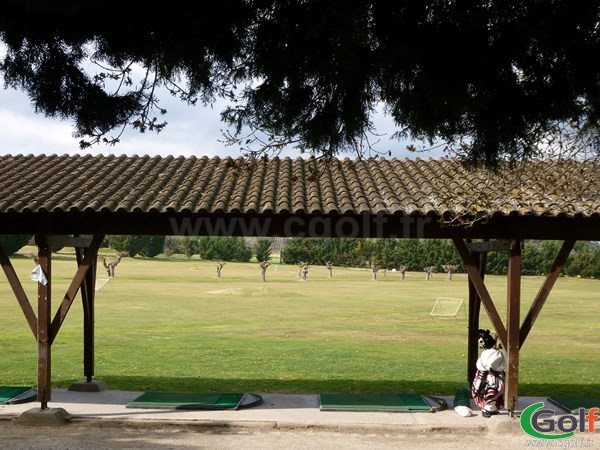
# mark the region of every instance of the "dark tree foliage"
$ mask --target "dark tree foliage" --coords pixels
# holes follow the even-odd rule
[[[370,267],[376,266],[380,269],[390,269],[404,267],[410,271],[422,271],[428,266],[443,272],[442,265],[456,265],[458,272],[464,272],[464,267],[460,258],[451,241],[442,239],[353,239],[295,238],[290,240],[283,251],[283,261],[287,264],[295,264],[307,260],[316,265],[323,265],[330,260],[335,266]],[[521,263],[523,275],[531,275],[544,276],[548,274],[561,246],[561,241],[548,241],[526,240]],[[600,278],[600,244],[596,242],[577,242],[565,265],[564,273],[569,276],[580,276],[586,278]],[[488,252],[486,270],[487,275],[506,275],[508,264],[508,253],[504,251]]]
[[[600,118],[600,37],[598,0],[574,2],[570,0],[449,1],[433,0],[362,1],[318,0],[307,1],[223,0],[199,9],[175,3],[159,9],[111,0],[88,2],[33,2],[26,0],[0,2],[0,37],[9,51],[0,66],[7,86],[27,91],[36,111],[49,116],[73,120],[82,148],[98,142],[116,143],[119,139],[109,134],[129,125],[142,131],[159,131],[165,126],[155,89],[163,86],[188,103],[210,103],[221,97],[230,101],[221,116],[231,128],[228,142],[274,150],[290,144],[310,153],[328,155],[369,146],[373,108],[382,103],[397,125],[397,137],[442,140],[461,150],[470,162],[494,165],[500,157],[519,158],[533,155],[542,136],[566,123],[578,129],[598,129]],[[85,72],[89,58],[100,65],[95,73]]]
[[[148,257],[154,257],[164,252],[165,244],[165,236],[146,236],[145,243],[143,247],[139,252],[141,256]]]
[[[221,237],[201,236],[198,241],[198,248],[199,256],[203,259],[217,261],[227,261],[248,262],[252,256],[252,251],[247,244],[243,237]]]
[[[258,238],[256,241],[254,251],[255,256],[258,262],[266,262],[271,259],[272,249],[272,240],[268,238]]]
[[[146,248],[152,236],[134,235],[111,235],[106,238],[111,248],[119,252],[126,252],[129,256],[134,257],[142,252],[144,248]]]
[[[183,236],[178,239],[178,246],[174,250],[185,255],[189,259],[193,258],[192,257],[198,250],[199,245],[197,237],[187,236]]]
[[[28,243],[32,236],[30,235],[0,235],[0,244],[8,256],[19,250]]]
[[[600,245],[597,243],[580,243],[583,245],[576,246],[565,269],[565,273],[570,276],[580,276],[586,278],[600,278]]]

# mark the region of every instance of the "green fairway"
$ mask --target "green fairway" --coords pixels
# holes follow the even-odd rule
[[[379,273],[377,281],[372,281],[370,270],[334,268],[332,279],[324,266],[310,266],[307,281],[299,280],[297,267],[273,264],[267,271],[267,283],[262,283],[258,263],[227,263],[219,280],[213,262],[175,258],[125,258],[116,271],[116,276],[96,293],[96,378],[105,380],[110,389],[169,391],[319,393],[371,393],[386,392],[450,395],[466,383],[466,349],[467,323],[465,317],[431,319],[430,312],[437,296],[467,298],[467,275],[455,274],[452,282],[443,273],[426,282],[424,273],[408,273],[404,281],[398,273]],[[600,392],[598,353],[600,345],[600,281],[560,277],[521,352],[520,395],[593,396]],[[37,385],[37,343],[3,274],[0,279],[0,385]],[[65,387],[83,378],[83,342],[81,301],[76,299],[52,347],[52,378],[54,387]],[[53,312],[58,307],[76,268],[74,255],[65,250],[53,257]],[[11,257],[33,307],[37,311],[37,285],[28,277],[35,264],[27,257]],[[505,317],[506,277],[486,276],[486,282],[500,312]],[[544,279],[540,277],[523,277],[522,320]],[[492,328],[482,307],[482,327]],[[97,278],[105,276],[100,266]]]

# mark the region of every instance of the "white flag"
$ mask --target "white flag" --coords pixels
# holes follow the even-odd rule
[[[31,272],[31,277],[32,281],[35,281],[44,285],[46,285],[48,281],[40,265],[36,265],[38,266]]]

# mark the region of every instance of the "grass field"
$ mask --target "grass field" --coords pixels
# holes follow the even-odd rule
[[[125,258],[117,268],[116,277],[96,293],[96,378],[105,380],[111,389],[132,390],[279,392],[283,393],[394,392],[452,395],[457,387],[466,385],[466,346],[467,326],[466,317],[432,319],[429,314],[437,296],[467,298],[467,275],[458,273],[451,282],[441,273],[426,282],[424,273],[408,273],[404,282],[398,273],[379,274],[375,282],[368,270],[335,268],[332,279],[324,267],[311,266],[306,281],[298,279],[296,266],[269,266],[266,284],[261,281],[258,264],[226,263],[222,279],[216,279],[215,263],[174,257],[167,259]],[[520,395],[596,395],[600,392],[598,353],[600,346],[600,281],[560,277],[521,352]],[[3,274],[0,278],[0,385],[37,385],[37,344]],[[83,378],[82,307],[77,298],[52,348],[52,386],[65,387]],[[66,250],[53,257],[53,312],[59,304],[76,269],[75,257]],[[37,306],[36,284],[28,278],[34,266],[30,259],[16,255],[11,258],[35,310]],[[485,281],[503,318],[506,310],[506,278],[488,275]],[[522,303],[524,316],[542,281],[542,277],[523,277]],[[492,329],[482,308],[482,327]]]

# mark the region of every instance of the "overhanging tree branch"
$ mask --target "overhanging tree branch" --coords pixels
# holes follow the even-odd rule
[[[434,0],[415,2],[319,2],[224,0],[213,4],[209,11],[192,12],[184,5],[171,5],[160,13],[113,0],[96,3],[58,5],[18,0],[0,4],[0,39],[8,49],[0,65],[6,86],[23,90],[30,96],[36,112],[72,120],[83,147],[100,143],[116,145],[125,126],[159,133],[167,124],[151,114],[167,112],[158,106],[157,87],[162,87],[189,104],[211,103],[219,97],[231,102],[221,118],[234,129],[228,135],[229,140],[253,139],[260,149],[277,152],[285,143],[296,144],[309,153],[331,155],[343,152],[369,152],[374,105],[383,105],[404,138],[443,142],[473,166],[495,167],[502,160],[518,160],[538,157],[540,144],[556,142],[557,124],[568,124],[588,133],[600,127],[600,61],[595,57],[600,51],[597,2],[573,2],[569,0],[441,2]],[[99,76],[91,76],[84,67],[92,48],[94,60],[105,69]],[[137,85],[130,69],[136,65],[146,71]],[[599,141],[597,136],[586,143],[598,155]],[[117,91],[109,91],[108,80],[119,81]],[[564,158],[573,151],[558,152]],[[118,129],[117,137],[106,137]]]

